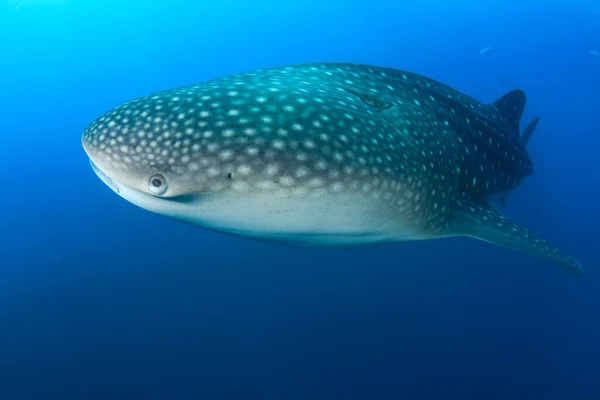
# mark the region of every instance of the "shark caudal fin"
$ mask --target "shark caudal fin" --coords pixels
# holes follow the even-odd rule
[[[477,239],[523,252],[558,265],[577,276],[581,276],[583,272],[582,266],[572,257],[553,246],[543,239],[526,229],[511,221],[501,213],[487,204],[474,204],[460,200],[455,212],[452,230],[456,235],[472,237]]]
[[[520,134],[520,124],[526,103],[526,96],[524,92],[520,90],[514,90],[505,94],[492,103],[487,106],[491,116],[494,120],[499,120],[502,126],[507,132],[511,136],[518,138],[521,146],[526,147],[532,134],[541,118],[537,117],[529,123]]]
[[[520,139],[520,144],[524,147],[526,147],[538,123],[539,123],[540,117],[537,117],[529,123],[526,127],[521,134]]]
[[[515,137],[519,137],[520,129],[520,123],[526,103],[526,94],[521,90],[514,90],[505,94],[489,105],[490,110],[493,115],[493,119],[500,122],[509,135]]]
[[[537,117],[529,123],[523,131],[520,136],[520,145],[525,149],[533,133],[539,122],[540,118],[541,117]],[[507,199],[510,192],[509,191],[505,191],[498,194],[497,197],[502,207],[504,207]]]

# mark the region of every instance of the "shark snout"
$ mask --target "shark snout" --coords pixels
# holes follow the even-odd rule
[[[114,191],[118,194],[119,192],[120,194],[119,186],[106,174],[99,168],[96,166],[94,162],[90,159],[90,163],[93,170],[100,179],[108,186]]]
[[[84,134],[82,138],[82,145],[85,151],[88,156],[90,164],[93,170],[100,179],[115,192],[119,194],[119,187],[97,164],[99,159],[103,158],[102,157],[89,141]]]

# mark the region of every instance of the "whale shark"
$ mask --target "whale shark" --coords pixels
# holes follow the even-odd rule
[[[343,63],[316,63],[277,67],[236,74],[189,86],[152,93],[121,104],[100,116],[86,128],[80,140],[98,177],[124,199],[144,209],[180,221],[231,234],[301,246],[353,246],[459,237],[469,237],[520,251],[558,265],[576,275],[582,275],[582,266],[572,257],[507,217],[490,204],[493,196],[505,196],[534,171],[526,146],[539,119],[535,119],[521,134],[520,123],[527,100],[524,91],[512,90],[490,103],[483,103],[435,80],[405,71],[377,66]]]

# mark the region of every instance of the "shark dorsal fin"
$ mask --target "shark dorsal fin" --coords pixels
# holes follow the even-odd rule
[[[497,120],[506,130],[511,136],[518,138],[520,131],[519,127],[526,103],[526,96],[524,92],[520,90],[514,90],[505,94],[499,98],[490,105],[492,118]]]

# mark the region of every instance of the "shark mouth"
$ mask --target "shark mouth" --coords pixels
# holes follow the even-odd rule
[[[90,163],[93,170],[100,179],[108,186],[114,191],[118,194],[120,193],[119,188],[117,184],[111,180],[111,178],[103,172],[90,160]]]

